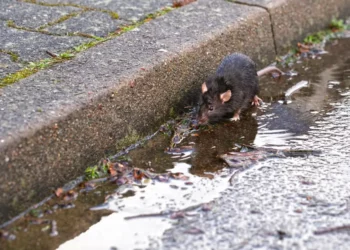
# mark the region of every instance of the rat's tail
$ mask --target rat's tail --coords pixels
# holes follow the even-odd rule
[[[285,73],[276,67],[274,66],[269,66],[267,67],[266,67],[262,69],[257,72],[258,77],[259,77],[268,73],[274,73],[274,72],[279,74],[280,76],[285,75]]]

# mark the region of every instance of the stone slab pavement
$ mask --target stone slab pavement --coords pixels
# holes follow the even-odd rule
[[[8,74],[18,71],[18,67],[23,68],[30,62],[34,62],[41,59],[50,58],[46,51],[59,54],[69,50],[83,43],[94,40],[86,37],[87,35],[101,37],[106,37],[111,33],[117,31],[120,27],[131,24],[144,18],[149,14],[157,11],[172,4],[171,0],[124,1],[120,0],[116,1],[74,0],[69,1],[55,0],[45,0],[41,1],[25,0],[5,0],[0,2],[0,53],[0,69],[2,73],[0,80]],[[11,66],[7,61],[7,57],[4,52],[17,54],[17,58],[14,62],[16,67]]]
[[[297,5],[297,0],[274,0],[275,5],[266,7],[220,0],[199,0],[145,23],[139,27],[78,54],[74,59],[52,66],[13,84],[0,89],[0,170],[2,174],[0,178],[0,221],[4,221],[49,194],[51,190],[80,175],[87,166],[94,164],[102,157],[114,152],[116,142],[131,133],[142,135],[150,133],[168,117],[171,110],[195,103],[200,83],[213,71],[224,56],[235,51],[240,51],[252,57],[260,68],[274,61],[281,45],[275,37],[284,37],[283,43],[297,38],[294,33],[288,38],[288,29],[277,29],[276,24],[298,29],[299,37],[326,25],[332,17],[349,16],[349,7],[344,0],[333,1],[336,8],[319,15],[299,9],[294,18],[299,20],[314,17],[313,22],[307,22],[301,27],[294,22],[272,15],[280,6]],[[61,53],[96,38],[78,35],[85,32],[95,36],[106,36],[117,28],[143,18],[160,9],[171,5],[171,1],[126,1],[60,0],[24,1],[6,0],[0,2],[0,9],[6,10],[0,15],[0,72],[2,77],[19,69],[31,61],[48,58],[46,51]],[[310,1],[310,8],[328,4],[328,0]]]

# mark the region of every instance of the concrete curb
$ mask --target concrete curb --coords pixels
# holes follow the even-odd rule
[[[49,194],[51,190],[80,175],[85,168],[115,149],[116,141],[135,131],[139,134],[148,134],[164,121],[173,107],[185,107],[192,98],[187,98],[199,89],[200,83],[213,71],[224,56],[235,51],[247,53],[261,68],[274,60],[277,51],[284,51],[283,44],[297,39],[294,34],[276,27],[288,27],[293,30],[301,28],[290,23],[278,10],[283,2],[283,8],[288,9],[288,4],[295,6],[297,1],[274,1],[274,5],[265,8],[223,1],[198,0],[194,3],[172,12],[141,27],[80,54],[75,59],[38,73],[11,86],[4,88],[0,99],[2,125],[0,129],[0,171],[3,173],[0,178],[0,211],[0,222],[7,219]],[[303,32],[299,32],[299,37],[306,32],[314,31],[326,25],[333,16],[339,17],[341,8],[343,15],[350,14],[349,6],[345,5],[345,0],[340,0],[333,3],[338,6],[324,15],[315,15],[312,23],[302,22]],[[299,9],[298,20],[309,17]],[[272,38],[282,36],[280,40]]]

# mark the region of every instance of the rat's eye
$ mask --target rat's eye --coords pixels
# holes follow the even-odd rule
[[[208,109],[211,111],[214,109],[212,105],[209,105]]]

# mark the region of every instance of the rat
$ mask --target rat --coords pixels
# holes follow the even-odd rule
[[[258,106],[262,100],[258,96],[259,89],[258,84],[258,77],[268,73],[277,72],[280,76],[285,74],[276,67],[272,66],[267,67],[257,72],[255,62],[244,54],[234,53],[224,58],[214,74],[207,79],[208,80],[201,85],[201,97],[199,111],[197,119],[199,124],[214,123],[222,120],[231,118],[231,120],[236,121],[240,119],[239,115],[251,105]]]

